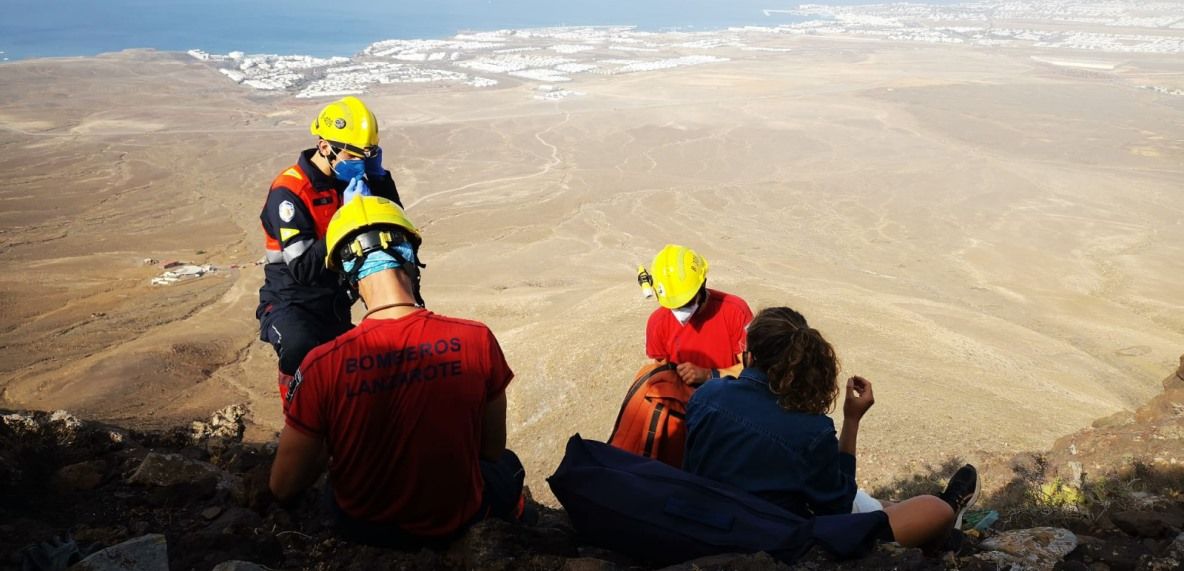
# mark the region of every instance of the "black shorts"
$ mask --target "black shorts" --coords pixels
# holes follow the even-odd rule
[[[298,368],[306,355],[314,348],[352,329],[353,325],[348,322],[342,322],[332,315],[321,315],[297,306],[289,306],[268,311],[260,320],[260,338],[271,344],[279,357],[279,368],[284,374],[293,375]]]
[[[353,519],[343,512],[334,500],[331,485],[326,485],[326,500],[337,532],[344,538],[357,543],[403,550],[417,550],[421,548],[442,549],[460,537],[474,524],[491,517],[514,522],[520,521],[519,507],[524,486],[525,470],[516,454],[508,449],[495,461],[480,460],[480,469],[484,484],[482,503],[475,515],[459,529],[444,537],[426,538],[414,536],[403,531],[395,525],[370,523]]]

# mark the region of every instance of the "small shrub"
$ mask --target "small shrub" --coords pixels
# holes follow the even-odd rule
[[[1179,501],[1184,498],[1184,466],[1157,466],[1131,459],[1120,469],[1100,474],[1082,474],[1080,484],[1057,475],[1048,456],[1041,453],[1016,456],[1011,465],[1012,477],[1004,486],[979,499],[974,510],[997,510],[1000,520],[993,526],[997,529],[1015,529],[1042,526],[1064,527],[1074,531],[1085,532],[1095,527],[1099,521],[1110,514],[1121,511],[1152,508],[1156,498]],[[871,490],[872,496],[885,500],[902,500],[919,495],[940,493],[950,477],[964,462],[961,458],[951,457],[937,465],[927,464],[916,473],[902,477]]]
[[[1050,474],[1047,458],[1042,455],[1034,455],[1013,464],[1013,479],[985,503],[1000,513],[1000,526],[1004,528],[1018,528],[1036,526],[1059,526],[1073,529],[1088,528],[1110,514],[1131,509],[1147,509],[1148,497],[1179,498],[1184,488],[1184,467],[1159,468],[1140,462],[1132,462],[1117,470],[1098,475],[1084,475],[1079,487]]]

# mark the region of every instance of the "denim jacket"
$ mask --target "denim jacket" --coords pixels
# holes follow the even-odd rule
[[[855,456],[839,451],[834,423],[828,416],[782,410],[770,388],[764,371],[746,367],[738,377],[710,381],[697,389],[687,407],[687,447],[683,467],[687,471],[738,487],[804,516],[849,513],[857,490],[855,482]]]

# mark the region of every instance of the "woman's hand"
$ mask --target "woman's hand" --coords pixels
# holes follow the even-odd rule
[[[874,405],[874,397],[871,381],[859,376],[853,376],[847,380],[845,399],[843,409],[845,419],[858,420]]]

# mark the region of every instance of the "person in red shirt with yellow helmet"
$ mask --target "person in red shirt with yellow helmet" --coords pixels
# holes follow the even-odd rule
[[[357,97],[346,97],[323,107],[311,123],[310,132],[318,138],[315,147],[302,152],[295,164],[285,169],[272,182],[260,216],[266,247],[265,281],[259,292],[260,301],[255,315],[260,322],[260,337],[271,344],[278,355],[279,387],[282,396],[301,361],[311,349],[351,329],[350,307],[352,302],[337,273],[324,267],[325,249],[324,238],[330,219],[340,206],[355,196],[378,195],[401,205],[393,177],[383,166],[376,116]]]
[[[287,397],[286,421],[270,476],[270,488],[281,501],[295,497],[318,479],[327,456],[334,515],[340,532],[349,539],[370,544],[399,547],[442,544],[456,537],[475,521],[491,516],[516,521],[527,518],[522,492],[525,471],[516,455],[506,448],[506,388],[514,376],[492,332],[483,323],[437,315],[420,305],[418,253],[421,235],[397,204],[384,198],[364,196],[344,204],[328,225],[326,266],[341,271],[369,309],[359,326],[308,353],[297,372]]]
[[[677,364],[678,375],[688,384],[698,385],[712,378],[737,375],[743,368],[741,356],[744,350],[745,329],[754,315],[743,298],[706,287],[708,263],[702,256],[684,246],[668,244],[654,258],[648,276],[643,272],[639,279],[651,285],[660,305],[649,317],[646,330],[646,350],[649,357],[657,361]]]

